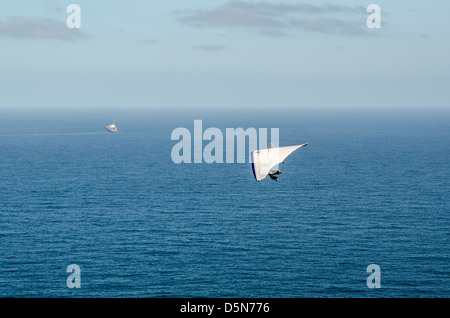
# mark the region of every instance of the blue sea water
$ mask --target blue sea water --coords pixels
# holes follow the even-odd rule
[[[0,297],[273,297],[277,298],[326,297],[450,297],[449,245],[450,227],[450,110],[424,110],[369,111],[287,111],[268,112],[256,116],[250,112],[124,112],[115,114],[119,132],[107,133],[103,128],[113,118],[104,111],[23,113],[5,112],[0,119]],[[202,119],[204,128],[279,128],[281,146],[310,142],[309,146],[298,150],[287,159],[278,183],[271,180],[255,181],[249,164],[174,164],[171,159],[171,149],[177,142],[170,139],[172,129],[184,126],[193,132],[193,119]],[[67,268],[69,264],[77,264],[81,270],[81,288],[67,288]],[[380,288],[368,288],[366,281],[370,274],[366,270],[370,264],[380,265]]]

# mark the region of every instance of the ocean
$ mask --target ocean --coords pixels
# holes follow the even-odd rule
[[[450,297],[449,237],[450,229],[450,111],[445,109],[337,110],[315,110],[219,111],[156,111],[132,110],[113,113],[109,110],[33,111],[3,111],[0,120],[0,297],[170,298],[174,297],[253,298],[373,298]],[[287,158],[278,182],[268,179],[256,183],[249,163],[173,163],[170,150],[178,142],[171,140],[171,131],[180,126],[192,131],[195,118],[203,120],[203,128],[279,128],[280,146],[310,143],[308,147],[300,148]],[[78,264],[80,288],[69,288],[67,266]],[[378,288],[369,288],[367,267],[373,263],[379,266]],[[118,127],[118,133],[105,132],[104,127],[114,121]]]

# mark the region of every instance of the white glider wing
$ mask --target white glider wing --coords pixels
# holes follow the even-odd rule
[[[274,148],[270,148],[266,149],[256,150],[251,153],[252,161],[252,167],[254,176],[257,181],[259,181],[267,177],[268,174],[272,168],[282,162],[293,152],[299,148],[308,145],[308,143],[299,145]]]

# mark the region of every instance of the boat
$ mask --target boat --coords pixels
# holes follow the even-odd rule
[[[105,129],[111,132],[117,132],[117,128],[115,124],[111,124],[107,126],[105,126]]]

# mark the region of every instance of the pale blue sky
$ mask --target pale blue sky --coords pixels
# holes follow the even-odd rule
[[[267,107],[448,107],[450,80],[450,18],[450,0],[422,1],[362,1],[358,0],[332,1],[263,1],[225,0],[159,1],[16,0],[0,3],[0,108],[91,108],[95,107],[142,108],[178,108],[201,107],[212,109]],[[373,2],[381,7],[382,29],[367,29],[365,8]],[[81,6],[81,30],[66,29],[66,8],[71,2]]]

